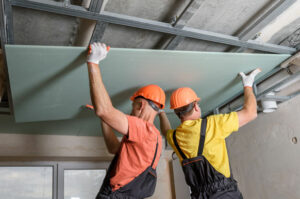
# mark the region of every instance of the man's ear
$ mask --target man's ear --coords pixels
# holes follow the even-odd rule
[[[141,100],[139,108],[139,110],[143,110],[146,106],[147,105],[147,101],[145,100]]]
[[[194,104],[194,108],[198,113],[200,111],[199,106],[198,108],[196,101]]]

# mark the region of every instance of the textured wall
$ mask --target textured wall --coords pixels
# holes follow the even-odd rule
[[[299,187],[300,181],[300,172],[299,168],[300,160],[300,124],[300,95],[287,102],[281,104],[276,112],[265,114],[260,114],[256,120],[243,127],[236,133],[229,137],[227,144],[233,173],[238,182],[245,199],[261,198],[265,199],[282,198],[287,198],[300,199],[300,191]],[[298,140],[297,145],[292,142],[293,137]],[[298,82],[295,86],[299,89],[300,83]]]

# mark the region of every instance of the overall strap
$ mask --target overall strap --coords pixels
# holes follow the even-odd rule
[[[201,126],[200,139],[198,149],[198,156],[202,155],[203,150],[204,146],[205,139],[206,129],[207,123],[207,119],[205,118],[206,119],[202,119]]]
[[[151,168],[152,167],[156,158],[158,146],[158,137],[157,135],[157,140],[155,152],[153,160],[151,164]]]
[[[180,148],[177,141],[176,136],[176,129],[173,134],[173,141],[178,151],[183,159],[187,159],[187,158]]]

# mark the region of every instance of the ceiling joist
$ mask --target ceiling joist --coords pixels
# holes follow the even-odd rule
[[[181,29],[174,27],[170,24],[146,19],[119,14],[108,12],[95,13],[89,11],[83,7],[74,5],[64,6],[63,2],[55,2],[47,0],[38,0],[33,1],[25,0],[4,0],[5,4],[9,3],[13,6],[16,6],[45,11],[60,14],[104,22],[127,26],[142,29],[154,31],[179,36],[192,38],[207,41],[235,46],[239,47],[252,49],[271,53],[292,54],[297,50],[294,48],[271,44],[258,42],[253,40],[244,41],[236,37],[228,35],[201,30],[189,27],[184,27]]]
[[[200,6],[204,0],[191,0],[190,2],[181,14],[176,20],[173,26],[177,28],[178,28],[182,29],[188,22],[193,16],[200,7]],[[174,50],[179,44],[181,42],[184,40],[184,37],[180,36],[176,36],[170,40],[167,45],[164,49],[167,50]]]
[[[278,0],[272,2],[265,8],[261,12],[257,14],[255,18],[251,20],[251,22],[247,24],[247,26],[242,29],[236,36],[240,38],[241,40],[246,41],[250,39],[253,39],[258,33],[261,30],[265,27],[277,17],[281,14],[287,9],[294,3],[297,1],[295,0]],[[234,49],[230,52],[241,52],[246,49],[244,48],[240,48],[236,49]]]

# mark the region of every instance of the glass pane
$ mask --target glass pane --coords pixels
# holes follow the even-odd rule
[[[0,198],[11,199],[52,199],[52,185],[53,167],[0,167]]]
[[[101,186],[106,174],[106,170],[64,170],[64,199],[84,199],[95,198],[95,197],[100,189],[100,185]]]

